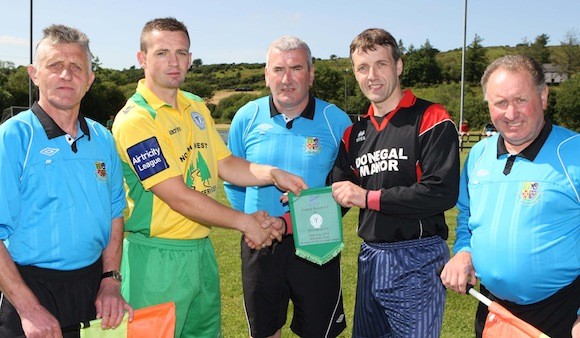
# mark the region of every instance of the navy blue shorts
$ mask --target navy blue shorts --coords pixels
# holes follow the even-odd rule
[[[446,294],[446,290],[439,277],[439,270],[449,259],[449,250],[445,241],[438,236],[428,238],[389,243],[362,243],[358,264],[358,276],[354,320],[353,337],[361,338],[396,337],[439,337],[442,325]]]

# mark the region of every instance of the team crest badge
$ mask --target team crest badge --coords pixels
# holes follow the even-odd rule
[[[205,121],[202,115],[197,112],[191,112],[191,115],[192,119],[197,126],[202,130],[206,129],[205,128]]]
[[[308,137],[306,138],[305,147],[306,153],[319,153],[321,149],[320,142],[318,137]]]
[[[107,178],[107,174],[105,164],[105,162],[95,162],[96,170],[96,175],[99,180],[105,181]]]
[[[538,201],[538,200],[540,196],[539,183],[537,182],[524,182],[521,189],[520,194],[520,198],[523,203],[528,204],[532,204]]]

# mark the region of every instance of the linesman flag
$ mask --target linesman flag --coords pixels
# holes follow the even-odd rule
[[[126,314],[119,327],[113,330],[103,330],[101,327],[101,319],[90,321],[89,325],[80,329],[80,338],[119,338],[123,337],[132,338],[173,338],[175,329],[175,305],[172,301],[135,310],[134,317],[132,322],[128,322],[128,317]]]
[[[487,306],[489,312],[485,324],[482,336],[484,338],[551,338],[530,324],[522,320],[514,315],[504,307],[498,303],[489,299],[477,291],[470,285],[468,285],[469,293]]]

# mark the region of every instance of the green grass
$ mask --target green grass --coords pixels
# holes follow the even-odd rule
[[[236,231],[214,228],[211,236],[217,257],[220,271],[222,299],[222,321],[224,337],[247,337],[247,327],[243,304],[241,279],[240,234]],[[358,210],[353,208],[343,219],[343,231],[345,246],[342,252],[342,275],[344,306],[348,326],[340,337],[351,337],[356,284],[357,260],[361,240],[356,233]],[[477,302],[473,297],[466,295],[460,295],[448,290],[443,327],[441,336],[445,338],[467,338],[474,337],[473,328],[473,323]],[[446,213],[447,222],[450,228],[450,235],[447,242],[451,249],[455,237],[455,228],[457,211],[454,207]],[[287,324],[282,329],[282,337],[296,337],[289,328],[292,313],[290,308]],[[218,192],[218,199],[224,203],[228,203],[221,186]],[[463,163],[467,150],[463,150],[461,155],[461,159]]]

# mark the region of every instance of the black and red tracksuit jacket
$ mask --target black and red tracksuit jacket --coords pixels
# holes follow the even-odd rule
[[[372,104],[367,115],[347,129],[343,137],[338,156],[329,178],[331,182],[348,180],[370,191],[368,207],[360,210],[358,232],[359,236],[367,242],[394,242],[428,237],[438,235],[444,239],[448,238],[448,229],[443,212],[455,206],[458,197],[459,179],[459,165],[458,133],[456,126],[443,106],[417,98],[410,90],[406,90],[398,107],[381,119],[374,116]]]

